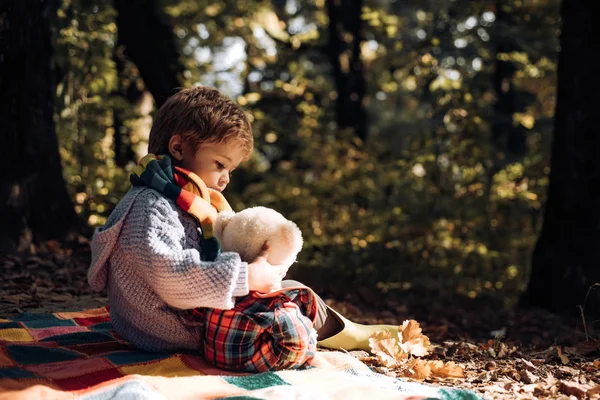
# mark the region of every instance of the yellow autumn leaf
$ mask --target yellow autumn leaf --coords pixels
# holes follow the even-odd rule
[[[408,355],[399,347],[396,339],[391,337],[391,334],[387,331],[380,331],[372,334],[369,339],[369,344],[373,354],[375,354],[379,362],[386,367],[392,367],[398,364],[398,362],[408,357]]]
[[[422,330],[418,322],[414,320],[407,320],[398,328],[399,332],[399,337],[401,342],[399,346],[405,352],[414,356],[424,356],[429,354],[430,341],[428,337],[422,334]]]
[[[406,363],[406,368],[400,373],[404,376],[419,380],[423,380],[429,378],[432,372],[430,365],[426,361],[419,359],[412,359]]]
[[[430,365],[432,375],[436,377],[445,378],[464,378],[464,369],[453,362],[452,361],[445,363],[439,360],[432,360],[428,362],[429,367]]]
[[[398,328],[400,338],[403,343],[417,338],[422,335],[422,330],[419,323],[414,320],[405,320],[402,325]]]

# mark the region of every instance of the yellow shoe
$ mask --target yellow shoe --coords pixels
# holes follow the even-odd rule
[[[357,350],[371,351],[369,343],[369,338],[374,332],[381,331],[389,331],[393,338],[398,339],[398,326],[386,325],[364,325],[352,322],[344,317],[332,308],[328,307],[328,317],[333,317],[337,319],[342,328],[340,332],[332,336],[317,342],[318,346],[330,349],[344,350],[348,351]]]

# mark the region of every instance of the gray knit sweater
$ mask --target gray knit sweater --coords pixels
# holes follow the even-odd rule
[[[200,345],[200,333],[197,328],[184,323],[178,314],[178,310],[202,307],[229,309],[234,306],[234,297],[248,294],[247,264],[241,261],[237,253],[223,253],[213,262],[201,261],[200,248],[200,239],[195,220],[173,202],[154,190],[146,187],[133,187],[115,208],[104,227],[96,229],[92,242],[92,260],[87,279],[92,289],[99,291],[107,288],[112,322],[116,332],[139,348],[151,351],[167,351],[181,349],[198,349]]]

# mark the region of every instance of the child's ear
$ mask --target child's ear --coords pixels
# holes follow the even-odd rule
[[[234,212],[230,211],[223,211],[218,213],[216,219],[213,224],[213,232],[214,236],[222,240],[223,233],[227,225],[235,214]]]
[[[169,141],[168,148],[170,156],[174,159],[178,161],[182,161],[184,152],[183,149],[183,141],[181,135],[176,134],[171,137]]]
[[[287,221],[281,228],[280,234],[283,239],[291,246],[293,250],[296,254],[300,252],[302,248],[303,244],[303,240],[301,231],[295,223],[291,221]]]

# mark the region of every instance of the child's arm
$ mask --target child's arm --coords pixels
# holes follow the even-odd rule
[[[137,273],[168,305],[182,309],[202,307],[228,309],[234,306],[234,297],[248,294],[247,264],[241,261],[239,255],[233,252],[223,253],[213,262],[202,261],[198,249],[184,249],[183,244],[186,240],[184,228],[179,218],[176,206],[152,190],[146,190],[138,196],[125,221],[119,242],[125,251],[132,259],[129,264],[137,267]]]

